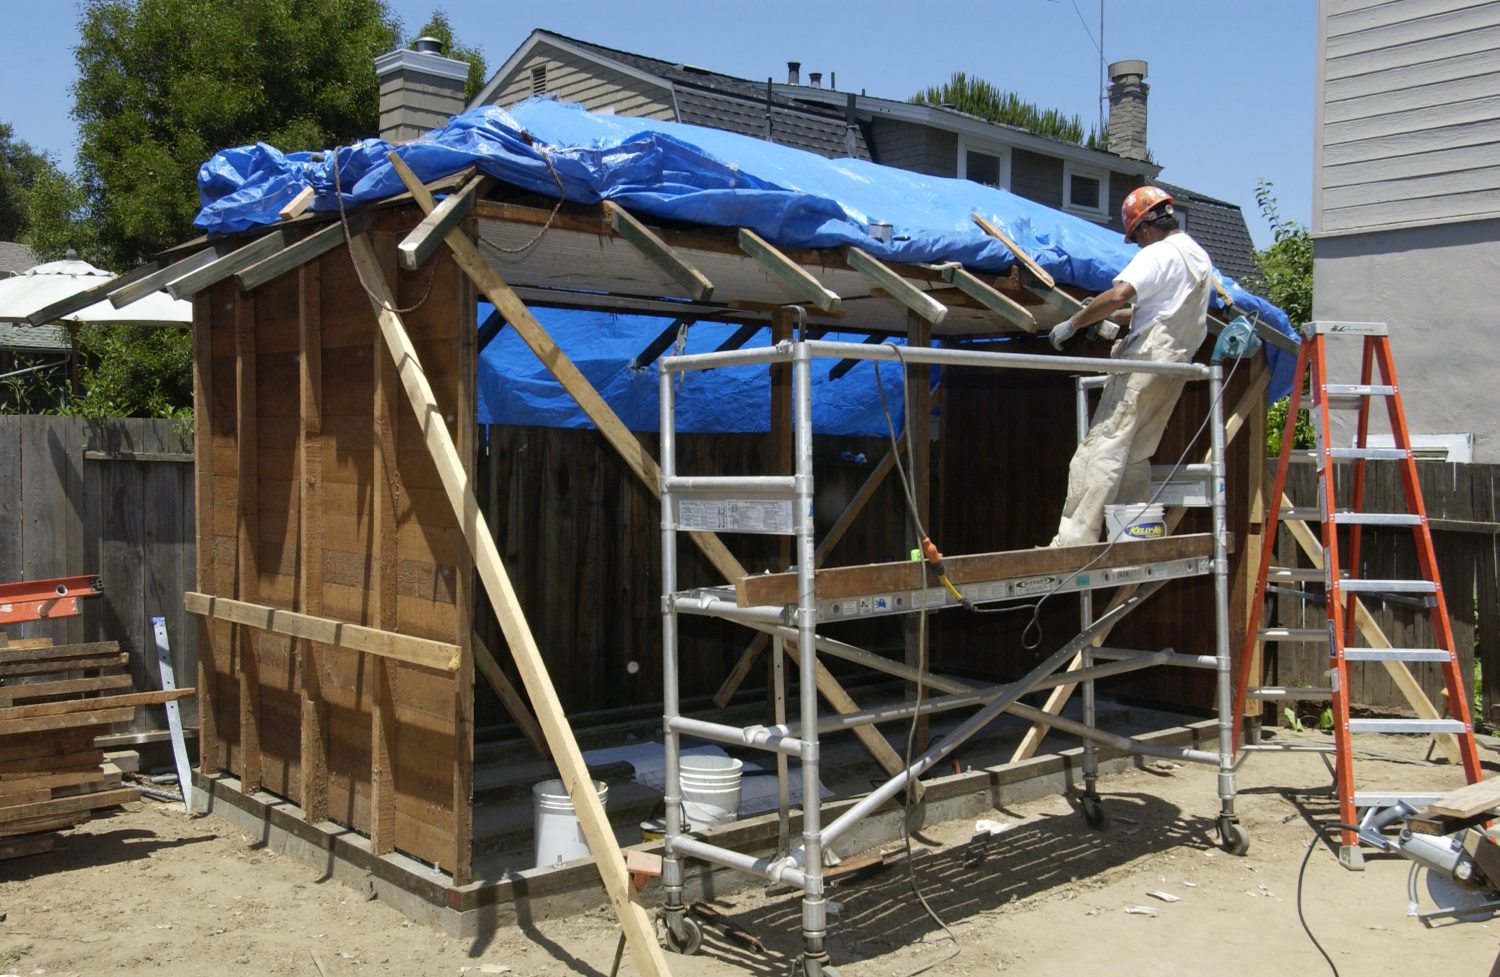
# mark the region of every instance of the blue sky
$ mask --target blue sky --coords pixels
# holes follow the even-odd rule
[[[787,60],[801,61],[803,70],[836,74],[838,88],[903,99],[959,70],[987,79],[1036,103],[1081,116],[1087,125],[1098,120],[1100,7],[1103,3],[1103,53],[1106,60],[1141,59],[1149,62],[1149,143],[1166,180],[1241,205],[1258,246],[1271,242],[1253,196],[1257,178],[1272,180],[1283,217],[1308,224],[1311,194],[1316,2],[1307,0],[955,0],[939,5],[881,1],[768,0],[732,5],[712,0],[575,0],[533,7],[488,0],[387,0],[409,32],[419,27],[437,6],[445,9],[461,41],[483,50],[493,71],[538,26],[594,42],[753,79],[785,78]],[[25,140],[71,169],[77,132],[70,116],[77,9],[65,0],[0,0],[7,26],[0,36],[0,118]]]

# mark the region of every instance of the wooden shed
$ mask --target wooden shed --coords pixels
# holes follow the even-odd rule
[[[795,329],[852,331],[924,345],[1010,337],[1035,352],[1037,334],[1078,308],[1080,292],[1058,286],[1024,255],[1001,277],[949,265],[883,263],[857,248],[779,249],[747,229],[646,222],[617,206],[556,203],[466,172],[424,187],[406,171],[409,193],[336,216],[299,216],[239,237],[193,242],[115,287],[121,291],[165,287],[194,301],[198,579],[186,607],[200,617],[201,774],[216,796],[260,804],[266,817],[352,829],[371,859],[398,852],[442,873],[406,879],[456,909],[493,881],[475,870],[476,727],[490,764],[518,762],[516,748],[487,749],[498,735],[552,754],[566,781],[586,780],[571,734],[603,706],[600,690],[630,682],[625,704],[649,712],[660,697],[659,473],[653,436],[631,433],[538,321],[530,307],[585,308],[667,316],[672,323],[721,322],[790,339]],[[918,505],[949,554],[1036,546],[1051,536],[1076,435],[1073,383],[1065,377],[1019,374],[1004,379],[946,367],[932,395],[929,370],[910,368]],[[835,492],[819,511],[828,565],[888,559],[910,546],[886,442],[835,438],[818,452]],[[476,348],[502,326],[521,337],[597,430],[480,429],[475,416]],[[1236,619],[1243,619],[1246,554],[1254,549],[1266,366],[1258,359],[1239,368],[1227,393]],[[933,638],[932,667],[993,680],[1018,675],[1061,641],[1028,651],[1018,621],[943,618]],[[726,624],[706,624],[689,634],[684,692],[708,709],[760,680],[759,643]],[[787,377],[773,366],[770,435],[700,435],[687,446],[697,461],[718,474],[790,471]],[[697,535],[681,577],[712,585],[786,567],[787,555],[775,538]],[[1210,623],[1202,593],[1190,584],[1129,622],[1138,647],[1203,647]],[[1193,711],[1211,705],[1210,683],[1175,677],[1121,686],[1121,691]],[[1182,453],[1207,408],[1204,391],[1189,391],[1160,451],[1168,461]],[[819,692],[838,713],[860,708],[840,667],[819,673]],[[876,731],[858,731],[875,764],[891,771],[900,757]],[[872,648],[901,660],[911,642],[899,632],[869,636]],[[626,901],[623,866],[599,865],[617,907]],[[1071,611],[1058,606],[1044,615],[1053,635],[1071,635]],[[857,450],[874,464],[841,468],[837,459]],[[479,299],[496,307],[499,321],[477,322]],[[667,333],[641,352],[648,363],[666,347]],[[630,680],[614,669],[626,659],[639,667]]]

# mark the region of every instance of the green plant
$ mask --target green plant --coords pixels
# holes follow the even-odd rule
[[[1275,457],[1281,453],[1287,411],[1290,403],[1290,397],[1284,397],[1270,405],[1267,412],[1266,433],[1266,448],[1268,455]],[[1309,413],[1306,409],[1299,409],[1292,447],[1302,449],[1314,447],[1314,434]]]
[[[913,103],[951,106],[957,110],[983,119],[989,122],[1012,126],[1034,133],[1094,148],[1102,148],[1098,132],[1090,126],[1086,131],[1078,115],[1068,116],[1056,109],[1043,109],[1034,103],[1023,100],[1013,92],[1003,90],[983,79],[969,76],[963,72],[955,72],[947,82],[940,86],[932,86],[912,96],[909,101]]]
[[[1289,728],[1295,732],[1300,733],[1305,731],[1305,727],[1294,711],[1291,707],[1283,707],[1283,716]]]
[[[1333,729],[1334,725],[1334,716],[1331,707],[1325,707],[1322,711],[1319,717],[1319,729],[1323,731],[1328,731]]]

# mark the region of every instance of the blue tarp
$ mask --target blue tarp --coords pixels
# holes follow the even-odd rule
[[[491,106],[460,115],[424,140],[399,147],[399,155],[424,182],[473,166],[502,181],[542,195],[557,197],[559,181],[567,201],[588,204],[607,199],[656,218],[727,227],[744,226],[780,246],[816,248],[855,244],[879,258],[905,262],[959,261],[973,270],[1003,272],[1015,262],[1007,249],[973,225],[975,211],[999,226],[1059,282],[1097,292],[1106,289],[1137,249],[1108,229],[1004,191],[963,180],[932,177],[852,159],[828,160],[807,152],[732,133],[648,119],[590,114],[575,105],[534,98],[508,112]],[[222,151],[199,170],[202,208],[194,224],[207,233],[226,233],[277,222],[279,209],[306,185],[315,187],[314,211],[337,211],[339,188],[347,208],[386,198],[405,190],[386,158],[391,146],[377,139],[327,153],[283,154],[265,143]],[[1224,278],[1237,305],[1291,335],[1283,312]],[[1289,387],[1294,361],[1289,355],[1268,348],[1276,397]],[[599,350],[579,322],[579,348],[568,353],[585,357],[595,351],[626,361],[639,348]],[[869,234],[872,221],[893,224],[895,240],[887,245]],[[591,314],[601,328],[619,328],[621,318]],[[632,335],[643,345],[652,337]],[[551,413],[539,404],[537,417]]]

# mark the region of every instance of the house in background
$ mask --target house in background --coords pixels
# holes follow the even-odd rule
[[[65,384],[72,353],[71,339],[66,329],[56,325],[34,326],[0,321],[0,403],[13,410],[16,405],[9,402],[24,391],[26,408],[36,410],[56,406],[66,392],[66,386],[58,386],[59,376]],[[0,241],[0,279],[23,273],[41,262],[27,246],[17,242]]]
[[[1500,348],[1494,339],[1493,294],[1500,267],[1500,2],[1438,3],[1428,0],[1319,0],[1313,222],[1315,319],[1387,322],[1415,448],[1426,455],[1454,461],[1500,462]],[[1346,373],[1359,368],[1346,357],[1332,367]]]
[[[1111,64],[1109,144],[1116,152],[1107,152],[975,117],[949,107],[923,104],[836,90],[835,75],[809,71],[803,81],[800,63],[788,62],[785,82],[754,81],[623,51],[539,29],[532,32],[467,107],[511,106],[533,96],[549,95],[599,113],[649,117],[756,136],[832,158],[853,157],[935,176],[965,178],[1007,190],[1120,231],[1119,207],[1131,189],[1157,179],[1162,167],[1148,159],[1146,138],[1147,64],[1138,60]],[[1185,227],[1205,247],[1221,271],[1243,282],[1254,267],[1250,238],[1238,206],[1173,186]],[[394,78],[410,86],[424,64],[455,79],[461,92],[463,64],[431,53],[394,52],[376,63],[382,74],[382,136],[409,139],[464,107],[451,101],[445,113],[431,110],[404,113]],[[444,84],[437,78],[423,92]]]

